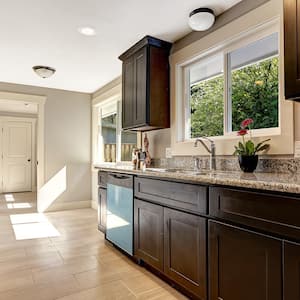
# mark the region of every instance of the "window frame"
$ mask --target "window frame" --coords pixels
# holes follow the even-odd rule
[[[183,95],[184,117],[178,118],[177,127],[178,128],[182,126],[183,130],[182,132],[178,131],[177,142],[181,141],[186,142],[193,141],[197,138],[191,138],[191,123],[190,100],[190,84],[189,71],[191,67],[214,56],[219,55],[223,56],[224,91],[223,100],[224,100],[223,121],[223,135],[208,137],[218,140],[229,138],[236,137],[238,131],[232,131],[232,112],[231,89],[231,82],[230,53],[254,43],[259,40],[267,37],[274,33],[278,33],[278,56],[279,60],[282,60],[280,43],[281,33],[278,24],[274,26],[263,25],[254,32],[248,32],[240,34],[235,40],[226,42],[221,46],[213,48],[195,57],[186,63],[180,65],[183,85],[182,89]],[[280,113],[281,109],[280,92],[282,85],[280,78],[280,64],[279,62],[278,79],[278,127],[256,129],[252,129],[251,132],[253,137],[258,137],[278,135],[280,134]],[[180,86],[180,80],[177,80],[176,84]]]
[[[119,96],[109,101],[104,101],[100,103],[97,107],[97,130],[98,128],[97,137],[97,145],[95,163],[106,164],[111,164],[113,163],[120,164],[124,165],[133,163],[130,161],[121,161],[122,153],[121,147],[122,145],[122,100]],[[115,113],[117,114],[116,123],[116,162],[104,162],[104,152],[102,151],[103,147],[102,132],[102,124],[101,126],[102,118],[102,111],[106,109],[110,112],[106,115],[108,116]],[[138,134],[137,136],[137,142],[138,140]]]

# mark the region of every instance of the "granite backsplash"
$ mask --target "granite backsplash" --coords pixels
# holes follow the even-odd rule
[[[286,173],[300,173],[300,159],[292,156],[261,156],[259,160],[257,168],[255,172]],[[175,156],[171,158],[167,158],[153,159],[152,167],[171,168],[178,168],[193,169],[195,157],[189,156]],[[216,158],[217,170],[228,171],[238,171],[240,170],[237,157],[233,156],[217,156]],[[209,156],[199,156],[200,161],[203,169],[209,169]]]

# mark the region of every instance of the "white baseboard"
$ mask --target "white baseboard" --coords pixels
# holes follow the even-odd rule
[[[87,201],[82,201],[66,202],[62,202],[54,203],[48,208],[47,208],[46,212],[61,211],[66,210],[70,210],[87,208],[91,208],[91,200],[85,200]]]
[[[91,207],[96,210],[98,209],[98,205],[97,201],[91,200]]]

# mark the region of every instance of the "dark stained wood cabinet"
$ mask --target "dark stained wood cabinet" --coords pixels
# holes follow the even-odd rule
[[[123,61],[122,74],[122,128],[132,130],[142,131],[165,128],[168,128],[170,124],[170,111],[169,88],[169,54],[172,44],[146,35],[144,38],[120,56],[119,59]]]
[[[284,69],[285,73],[285,95],[286,99],[300,100],[300,36],[299,32],[300,22],[300,0],[284,0],[284,61],[285,65]]]
[[[285,242],[284,245],[284,300],[300,300],[300,244],[293,243],[289,242]]]
[[[105,188],[99,188],[98,191],[98,228],[101,232],[105,233],[106,231],[106,205],[107,201],[106,190]]]
[[[202,299],[206,299],[206,225],[206,221],[204,218],[179,211],[172,209],[164,208],[164,270],[165,274],[199,298]]]
[[[134,201],[134,233],[135,255],[150,265],[163,272],[163,258],[164,254],[163,249],[163,208],[164,207],[136,199]]]
[[[279,240],[231,226],[219,223],[213,221],[209,221],[209,282],[210,300],[254,300],[282,300],[282,242]],[[285,300],[292,300],[288,298]]]

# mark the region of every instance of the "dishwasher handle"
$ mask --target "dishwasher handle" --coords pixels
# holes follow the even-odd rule
[[[119,186],[130,188],[133,188],[133,176],[131,175],[115,173],[110,173],[109,175],[108,173],[107,183],[110,184],[114,185]]]

